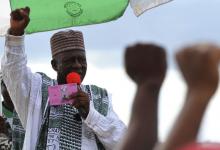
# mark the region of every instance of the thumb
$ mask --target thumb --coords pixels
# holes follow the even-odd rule
[[[24,10],[20,10],[22,11],[20,12],[22,17],[23,17],[22,23],[23,21],[24,26],[27,26],[30,20],[29,16],[29,12]]]
[[[29,16],[30,13],[30,8],[29,7],[25,7],[24,10]]]

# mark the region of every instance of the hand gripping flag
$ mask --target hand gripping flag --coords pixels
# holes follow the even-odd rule
[[[26,7],[24,6],[29,6],[31,10],[30,17],[31,20],[26,30],[26,33],[31,33],[43,31],[47,31],[61,28],[84,25],[95,24],[106,22],[117,19],[122,16],[128,4],[128,0],[10,0],[11,9],[13,10],[17,8]]]

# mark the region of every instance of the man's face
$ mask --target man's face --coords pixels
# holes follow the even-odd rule
[[[57,79],[59,84],[65,84],[66,82],[66,76],[71,72],[75,72],[79,74],[81,78],[81,80],[82,82],[84,78],[86,73],[87,67],[87,65],[85,51],[79,50],[75,50],[71,51],[66,51],[58,54],[53,58],[52,63],[53,68],[57,71]]]

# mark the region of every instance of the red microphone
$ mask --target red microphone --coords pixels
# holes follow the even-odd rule
[[[82,84],[81,83],[81,78],[79,74],[75,72],[73,72],[69,73],[66,77],[66,80],[67,84],[72,83],[76,83],[78,85]],[[75,117],[78,122],[79,120],[80,122],[81,118],[79,113],[83,114],[87,114],[86,113],[82,108],[78,108],[79,114],[78,112]],[[80,88],[79,85],[78,88]]]
[[[75,72],[73,72],[69,73],[66,77],[66,80],[67,84],[72,83],[77,83],[77,85],[80,85],[81,83],[81,78],[79,74]]]

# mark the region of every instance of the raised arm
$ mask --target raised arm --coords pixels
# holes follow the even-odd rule
[[[8,135],[8,131],[5,120],[2,116],[0,116],[0,135],[2,134]],[[0,137],[1,137],[1,136]]]
[[[167,140],[164,145],[161,149],[164,150],[175,150],[179,147],[183,146],[188,143],[196,141],[201,122],[204,115],[206,109],[211,98],[215,92],[217,88],[219,79],[218,66],[220,58],[220,48],[212,45],[195,45],[197,46],[187,47],[183,49],[177,53],[176,58],[177,62],[187,85],[187,93],[185,103],[169,135]]]
[[[119,147],[120,150],[135,150],[133,149],[142,150],[152,150],[158,139],[158,100],[159,92],[165,76],[167,64],[166,63],[166,54],[164,49],[158,46],[151,44],[139,44],[134,46],[126,48],[125,59],[125,64],[126,70],[128,74],[133,80],[137,85],[137,90],[135,98],[133,103],[130,121],[127,134],[126,134],[125,138]]]
[[[29,102],[31,95],[30,93],[33,86],[33,81],[35,80],[39,80],[39,77],[36,77],[36,75],[31,73],[30,69],[26,66],[27,62],[26,53],[25,55],[24,46],[24,31],[29,22],[29,8],[21,8],[23,9],[18,9],[11,12],[11,25],[7,36],[6,34],[6,39],[4,55],[3,56],[1,65],[3,76],[4,83],[5,83],[10,95],[15,107],[16,111],[17,111],[22,123],[25,128],[26,124]]]

